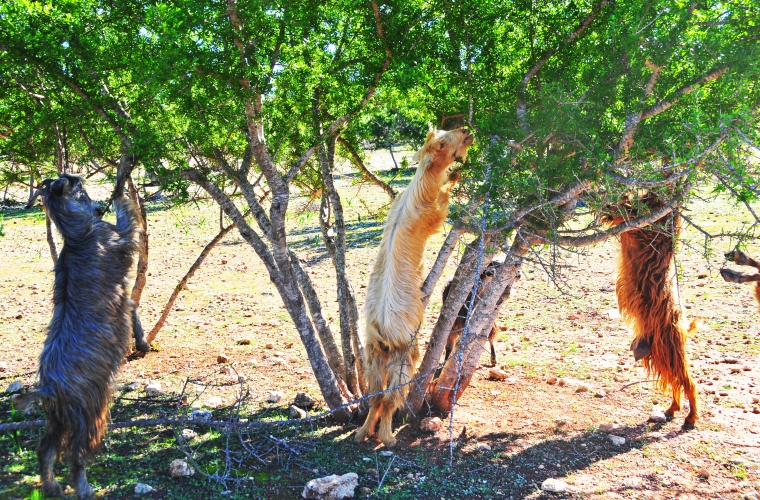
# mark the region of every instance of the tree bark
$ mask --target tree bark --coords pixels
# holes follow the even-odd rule
[[[451,254],[455,248],[457,243],[465,230],[455,226],[450,231],[440,249],[435,262],[431,268],[421,288],[423,308],[426,308],[435,287]]]
[[[333,175],[335,138],[330,138],[326,147],[320,147],[318,151],[322,176],[324,185],[320,214],[320,223],[325,242],[336,272],[337,287],[341,333],[341,341],[346,373],[346,382],[350,390],[356,395],[360,395],[366,391],[363,374],[363,349],[358,334],[358,327],[359,315],[354,292],[346,272],[346,229],[341,200],[335,187]],[[335,235],[334,242],[328,234],[330,223],[329,219],[331,212],[335,222]]]
[[[484,249],[479,267],[478,264],[478,252],[479,238],[468,244],[453,278],[451,288],[447,299],[444,303],[433,331],[422,361],[414,378],[416,382],[410,389],[407,403],[407,407],[414,415],[418,415],[423,406],[428,387],[439,364],[450,332],[461,307],[474,284],[475,278],[490,261],[493,257],[493,253],[488,250],[495,248],[491,243],[492,236],[488,233],[484,233]]]
[[[45,223],[46,227],[46,237],[50,252],[54,265],[58,262],[58,252],[53,232],[52,223],[51,219],[46,208],[45,210],[45,215],[46,219]]]
[[[518,233],[504,265],[500,266],[478,302],[472,310],[467,321],[467,325],[454,351],[445,364],[439,377],[430,387],[428,395],[431,407],[438,411],[450,411],[463,392],[467,388],[476,369],[482,353],[488,341],[488,336],[499,310],[499,301],[508,287],[512,286],[519,273],[523,258],[531,247]]]
[[[138,191],[130,174],[127,181],[129,186],[129,196],[136,208],[136,212],[138,216],[138,222],[142,229],[142,236],[139,249],[139,254],[135,282],[131,294],[131,298],[138,307],[140,304],[141,296],[147,281],[148,258],[149,252],[149,237],[147,227],[147,211],[143,200]]]
[[[249,226],[244,217],[232,201],[217,185],[210,181],[199,171],[192,169],[182,171],[183,178],[196,183],[209,193],[234,223],[244,240],[251,245],[268,270],[272,283],[277,289],[304,345],[316,379],[327,404],[333,410],[339,409],[333,415],[339,421],[347,421],[351,415],[337,379],[325,356],[307,312],[290,258],[290,251],[287,247],[285,238],[284,215],[288,199],[287,186],[276,171],[267,172],[274,182],[268,182],[274,193],[271,212],[272,227],[272,253],[258,234]],[[277,185],[276,192],[273,184]]]

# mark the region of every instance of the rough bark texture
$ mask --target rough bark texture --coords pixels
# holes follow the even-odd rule
[[[430,387],[428,397],[432,408],[439,411],[450,411],[463,392],[467,388],[476,369],[481,355],[487,344],[490,331],[499,310],[497,306],[499,299],[507,288],[512,286],[518,275],[523,259],[530,247],[523,238],[517,237],[504,264],[497,271],[470,315],[466,335],[464,333],[454,352],[447,361],[439,377]]]
[[[478,256],[478,238],[468,245],[456,270],[447,299],[444,303],[433,331],[422,361],[414,377],[417,381],[410,390],[407,403],[407,409],[415,415],[418,415],[423,406],[429,385],[438,366],[445,348],[448,337],[460,309],[465,299],[471,290],[476,276],[482,271],[477,264]],[[484,250],[480,268],[487,266],[493,254]],[[485,249],[493,248],[490,242],[492,237],[486,233],[484,245]]]
[[[54,237],[52,226],[52,222],[46,210],[45,209],[46,217],[46,237],[50,252],[52,260],[54,265],[58,262],[58,252],[56,244]]]
[[[334,184],[333,173],[335,139],[328,141],[327,148],[319,148],[320,163],[324,186],[322,197],[320,220],[323,236],[336,272],[337,289],[341,332],[341,342],[346,371],[346,382],[350,390],[357,396],[367,391],[363,381],[363,348],[358,338],[359,320],[358,308],[352,286],[346,272],[346,229],[341,200]],[[334,240],[328,235],[331,212],[334,220]]]
[[[138,260],[135,281],[131,294],[131,298],[138,307],[140,304],[141,296],[147,281],[147,276],[149,249],[149,237],[147,229],[147,213],[143,198],[139,194],[131,175],[128,178],[129,192],[129,196],[135,206],[137,215],[138,223],[142,229]]]
[[[278,290],[300,336],[325,401],[332,410],[347,404],[339,383],[328,363],[307,312],[304,300],[300,290],[285,239],[284,212],[287,201],[287,185],[283,183],[277,172],[268,172],[273,181],[268,184],[278,184],[278,192],[272,187],[274,193],[271,213],[273,253],[257,233],[248,224],[242,214],[227,195],[215,184],[207,179],[198,170],[188,169],[183,172],[183,178],[196,183],[209,193],[234,223],[244,240],[251,245],[268,270],[272,283]],[[340,421],[347,421],[351,414],[346,407],[334,412],[334,417]]]
[[[450,231],[440,249],[435,262],[431,268],[422,286],[422,298],[423,308],[426,308],[435,287],[451,254],[455,248],[460,237],[464,234],[464,230],[455,226]]]

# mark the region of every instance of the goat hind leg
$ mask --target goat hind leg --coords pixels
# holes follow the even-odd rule
[[[683,429],[692,429],[694,428],[699,415],[696,386],[690,378],[690,384],[684,386],[684,392],[689,402],[689,413],[686,418],[683,425]]]
[[[367,439],[367,437],[373,433],[380,415],[379,410],[379,406],[383,403],[376,404],[371,402],[370,410],[364,423],[361,428],[356,431],[355,438],[355,442],[362,442]]]
[[[89,500],[94,499],[95,496],[92,487],[88,484],[86,476],[86,459],[78,456],[72,453],[69,457],[71,467],[70,472],[70,480],[76,493],[76,498],[84,500]]]
[[[396,440],[392,433],[392,420],[396,405],[391,401],[384,401],[380,406],[380,423],[378,432],[378,436],[385,446],[390,448],[396,445]]]
[[[41,441],[38,447],[37,453],[40,467],[40,477],[42,484],[42,490],[45,496],[54,497],[58,497],[62,496],[62,489],[55,477],[53,466],[57,457],[57,449],[52,439],[45,435]]]

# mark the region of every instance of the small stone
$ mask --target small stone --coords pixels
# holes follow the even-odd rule
[[[363,495],[367,495],[371,494],[372,490],[368,487],[364,486],[359,488],[359,492]]]
[[[315,406],[316,402],[308,393],[304,392],[298,392],[294,399],[293,405],[303,409],[310,409]]]
[[[242,345],[249,345],[251,344],[251,340],[247,338],[242,338],[237,340],[237,344]]]
[[[600,290],[600,291],[605,292],[611,292],[615,291],[615,286],[609,284],[605,284],[607,285],[602,286]]]
[[[550,385],[554,385],[557,384],[558,380],[558,378],[556,377],[549,377],[546,382]]]
[[[489,378],[493,380],[501,380],[499,381],[505,380],[508,378],[508,374],[504,371],[498,368],[491,368],[489,371]]]
[[[626,443],[626,439],[620,436],[618,436],[610,434],[608,437],[614,446],[621,446],[625,444]]]
[[[626,380],[624,377],[618,374],[615,374],[613,378],[614,381],[617,382],[625,382]]]
[[[195,474],[195,470],[187,464],[188,463],[181,459],[176,459],[170,463],[170,472],[172,477],[176,477],[191,476]]]
[[[219,354],[217,357],[217,363],[220,364],[229,362],[229,359],[227,355],[223,354]]]
[[[567,491],[568,487],[567,483],[563,481],[553,478],[547,478],[541,485],[541,490],[554,493],[563,493]]]
[[[741,458],[735,457],[730,460],[730,463],[736,466],[742,466],[746,464],[746,462],[745,460]]]
[[[154,490],[150,485],[145,484],[141,483],[137,483],[135,486],[134,491],[135,494],[143,494],[148,493]]]
[[[731,368],[730,369],[730,373],[734,374],[735,373],[740,373],[742,371],[741,368],[737,367],[733,367]]]
[[[754,406],[752,410],[754,414],[760,414],[760,408],[756,407],[755,408]]]
[[[621,426],[615,423],[604,423],[599,426],[599,430],[600,432],[609,433],[615,432],[621,428]]]
[[[145,388],[146,396],[151,397],[155,397],[159,396],[163,394],[162,386],[157,382],[153,382],[148,384]]]
[[[610,309],[606,311],[605,312],[605,316],[606,315],[611,319],[621,319],[621,315],[618,309],[614,308],[616,309]]]
[[[756,397],[752,397],[754,398],[752,400],[753,404],[757,404],[760,403],[760,398]]]
[[[267,401],[271,403],[275,403],[279,402],[282,398],[283,397],[283,393],[279,391],[270,391],[267,397]]]
[[[709,479],[710,477],[710,473],[707,469],[703,468],[701,468],[696,471],[696,472],[698,476],[704,479]]]
[[[289,418],[292,419],[302,419],[307,417],[307,413],[302,409],[297,406],[293,405],[292,404],[289,408]]]
[[[23,384],[19,381],[15,381],[11,383],[10,383],[8,387],[6,388],[5,392],[9,394],[17,393],[22,391],[23,389]]]
[[[393,468],[393,472],[396,474],[398,474],[400,471],[400,469],[398,468]]]
[[[19,320],[23,318],[23,314],[19,313],[19,314],[15,316],[15,319]]]
[[[653,410],[648,420],[649,422],[658,423],[663,423],[667,421],[667,418],[665,414],[660,410]]]
[[[194,430],[187,428],[181,430],[180,436],[181,438],[184,442],[189,442],[197,437],[197,433]]]
[[[276,357],[284,358],[285,356],[285,354],[283,352],[279,351],[275,351],[273,355]]]
[[[720,391],[718,394],[720,395],[718,396],[722,396],[725,397],[729,395],[729,393],[724,391]]]
[[[207,421],[211,419],[212,415],[211,411],[207,410],[193,410],[190,415],[190,420],[197,421]]]
[[[426,417],[421,421],[420,426],[420,430],[427,432],[431,432],[433,433],[438,431],[442,426],[442,420],[438,417]]]
[[[567,417],[560,417],[555,420],[555,422],[556,426],[560,427],[568,424],[572,421]]]
[[[377,469],[373,468],[368,468],[367,470],[366,468],[365,474],[370,477],[376,479],[378,478],[378,473]]]
[[[274,344],[272,343],[268,343],[265,345],[266,349],[274,349]]]
[[[721,361],[724,363],[731,364],[738,364],[739,362],[740,361],[736,358],[725,358]]]
[[[742,368],[743,371],[751,371],[751,367],[747,365],[744,365]]]
[[[582,383],[578,383],[576,387],[575,393],[576,392],[578,393],[583,392],[587,392],[590,390],[590,386],[588,384]]]
[[[488,444],[484,443],[478,443],[476,446],[476,450],[483,452],[484,451],[491,451],[491,447]]]
[[[255,359],[250,359],[244,362],[245,365],[253,367],[256,367],[256,363]]]
[[[561,378],[560,377],[557,381],[557,385],[561,387],[563,387],[567,385],[567,381],[565,379]]]
[[[595,397],[599,398],[603,398],[607,395],[605,391],[601,390],[597,390],[594,394]]]
[[[224,367],[220,368],[219,373],[223,375],[228,375],[231,373],[230,368],[229,366],[222,366]]]
[[[302,497],[306,499],[333,500],[337,500],[345,498],[352,498],[354,495],[354,491],[358,484],[358,475],[355,473],[349,473],[341,476],[333,475],[311,480],[307,483],[302,493]]]

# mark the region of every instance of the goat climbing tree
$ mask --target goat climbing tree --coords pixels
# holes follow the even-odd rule
[[[299,333],[328,406],[347,419],[350,400],[362,395],[361,303],[354,296],[355,279],[346,267],[346,232],[340,189],[334,181],[336,155],[343,155],[392,198],[397,191],[364,167],[358,146],[372,122],[397,124],[393,114],[403,108],[404,120],[444,125],[462,121],[477,133],[451,211],[453,226],[422,289],[426,305],[449,259],[462,238],[465,244],[448,298],[434,324],[421,327],[432,336],[410,393],[409,409],[418,416],[426,398],[434,408],[450,409],[470,380],[503,292],[514,284],[525,258],[542,263],[552,273],[552,249],[589,245],[651,222],[688,204],[693,189],[724,191],[744,206],[754,222],[747,238],[760,222],[749,204],[758,196],[756,164],[746,160],[757,151],[760,92],[760,5],[749,0],[676,3],[663,1],[540,3],[465,0],[461,2],[301,1],[283,3],[183,0],[148,2],[77,1],[48,5],[12,0],[0,4],[0,172],[3,184],[25,182],[69,166],[95,173],[142,168],[152,184],[179,198],[198,186],[213,199],[263,263]],[[320,194],[322,240],[334,266],[340,317],[339,334],[334,335],[322,311],[322,301],[288,239],[291,194],[307,184]],[[472,312],[459,345],[436,380],[432,380],[455,317],[481,271],[499,250],[506,252],[506,260]],[[642,206],[638,217],[611,228],[600,226],[598,213],[639,188],[652,191],[667,203],[653,214]]]

